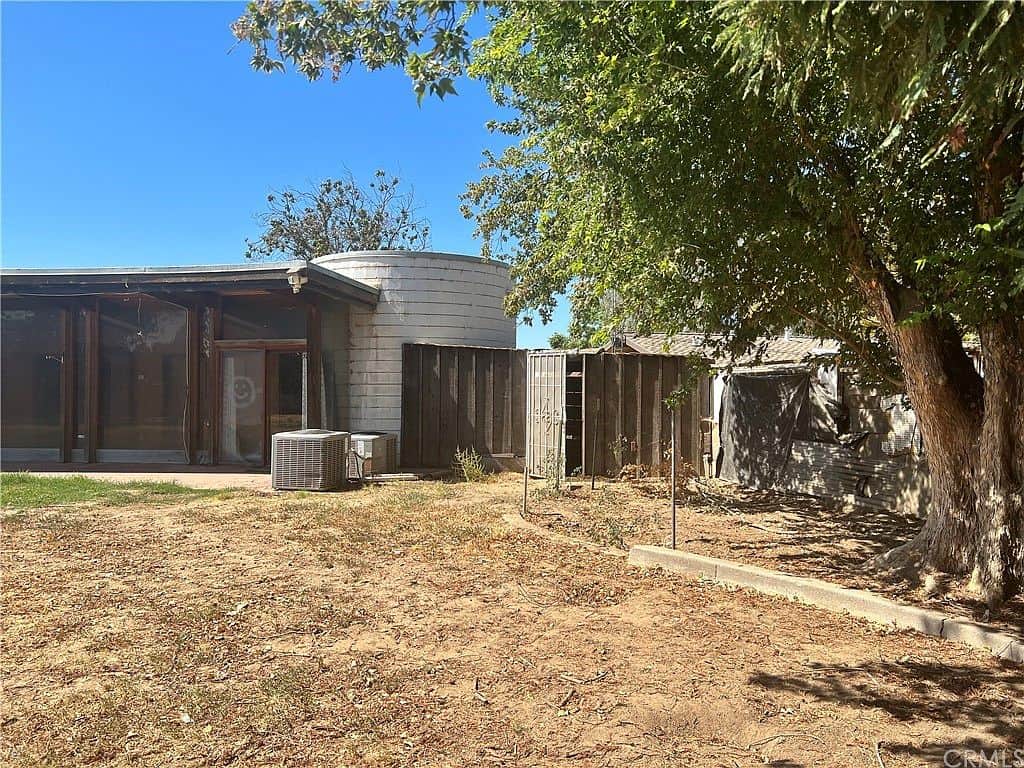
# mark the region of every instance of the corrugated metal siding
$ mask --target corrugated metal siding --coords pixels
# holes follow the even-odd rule
[[[924,516],[927,509],[930,485],[926,467],[922,461],[911,455],[881,458],[866,458],[840,445],[799,441],[794,441],[785,472],[777,485],[777,489],[825,498],[838,500],[882,510],[894,510]]]
[[[473,448],[483,457],[519,457],[524,456],[526,367],[526,350],[417,344],[407,344],[403,346],[401,418],[401,465],[408,467],[438,468],[451,466],[457,448]]]

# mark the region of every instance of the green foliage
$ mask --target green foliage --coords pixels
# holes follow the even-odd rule
[[[584,335],[578,335],[581,330],[570,326],[570,333],[555,332],[549,336],[549,346],[553,349],[567,349],[567,350],[588,348],[598,346],[603,343],[595,340],[596,333],[587,333],[585,328],[582,332]]]
[[[217,496],[225,491],[191,488],[168,482],[134,482],[118,483],[98,480],[82,476],[68,476],[54,477],[34,475],[29,473],[4,473],[0,478],[0,503],[5,509],[24,510],[92,502],[108,506],[122,506],[138,503],[154,504],[182,502],[198,498]]]
[[[1024,203],[1020,193],[1024,120],[1024,19],[1017,4],[859,3],[505,3],[489,6],[490,30],[469,46],[466,22],[478,3],[461,12],[451,3],[345,3],[316,6],[286,2],[253,4],[235,32],[255,45],[257,67],[268,68],[267,45],[310,77],[360,61],[370,68],[405,63],[418,93],[448,91],[439,82],[465,71],[486,83],[496,103],[514,115],[489,127],[518,141],[500,154],[485,154],[485,176],[467,187],[463,209],[477,221],[486,254],[511,261],[516,284],[508,309],[551,317],[555,296],[568,291],[581,322],[605,331],[626,320],[638,331],[700,329],[724,334],[715,352],[745,353],[760,336],[798,326],[843,342],[844,357],[878,378],[899,387],[902,375],[869,294],[873,283],[887,286],[900,323],[938,316],[965,334],[1002,316],[1024,316]],[[603,296],[618,297],[611,317],[597,311]]]
[[[937,174],[949,201],[959,191],[962,214],[953,233],[917,253],[912,276],[903,282],[921,294],[924,314],[950,313],[971,326],[1019,309],[1024,272],[1024,251],[1021,186],[1024,107],[1024,11],[1016,2],[947,3],[781,4],[728,2],[718,6],[718,15],[725,25],[718,41],[748,93],[761,94],[799,118],[825,86],[844,97],[840,123],[846,135],[873,137],[866,149],[887,166],[907,155],[927,166],[938,163],[939,169],[921,168],[920,177]],[[915,235],[913,222],[894,239],[898,247],[911,244]]]
[[[255,0],[247,4],[246,11],[231,27],[238,40],[248,43],[253,51],[251,63],[254,69],[265,72],[284,71],[286,61],[311,80],[316,80],[328,72],[335,81],[357,63],[372,71],[395,65],[404,66],[419,100],[428,94],[441,98],[456,93],[453,79],[462,72],[469,56],[469,40],[466,25],[476,4],[471,2],[460,11],[460,4],[443,0],[410,1],[372,0],[334,0],[320,4],[296,0]]]
[[[256,260],[274,258],[311,260],[328,254],[357,250],[389,249],[420,250],[430,247],[429,224],[417,215],[412,193],[400,191],[400,180],[379,169],[365,190],[348,174],[340,179],[326,179],[310,190],[285,189],[267,196],[268,210],[258,217],[265,231],[256,241],[246,241],[245,257]]]
[[[549,346],[553,349],[571,349],[578,348],[580,345],[574,342],[578,341],[573,339],[568,335],[561,332],[555,332],[549,336]]]
[[[453,460],[453,469],[457,476],[461,477],[465,482],[479,482],[486,478],[487,474],[482,458],[473,446],[465,449],[457,448]]]

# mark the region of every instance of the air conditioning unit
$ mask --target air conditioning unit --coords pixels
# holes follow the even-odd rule
[[[271,484],[273,489],[302,490],[330,490],[340,488],[347,480],[346,458],[349,452],[349,433],[315,429],[305,429],[278,433],[272,435],[271,468]]]
[[[397,437],[394,433],[378,432],[351,433],[351,449],[349,465],[349,477],[362,479],[374,475],[393,473],[397,470]]]

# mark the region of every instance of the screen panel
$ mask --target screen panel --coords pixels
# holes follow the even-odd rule
[[[100,405],[98,439],[101,460],[148,461],[184,461],[186,452],[187,350],[187,313],[184,308],[148,297],[133,296],[100,301],[100,335],[99,365]]]
[[[308,306],[282,297],[268,296],[225,296],[222,301],[222,325],[221,338],[227,340],[280,339],[306,339]]]
[[[2,413],[0,432],[5,460],[34,460],[59,461],[63,436],[61,413],[61,368],[63,357],[63,312],[57,307],[20,305],[5,301],[6,306],[0,314],[0,356],[0,406]]]
[[[220,462],[259,465],[264,464],[265,448],[264,444],[265,424],[265,352],[261,350],[227,350],[222,352],[221,365],[223,387],[221,407]]]

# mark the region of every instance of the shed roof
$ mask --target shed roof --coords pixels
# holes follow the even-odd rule
[[[371,305],[377,304],[379,290],[369,285],[313,263],[299,260],[258,264],[66,269],[0,269],[0,288],[4,295],[33,296],[63,296],[124,293],[136,293],[141,290],[162,291],[193,291],[248,288],[265,289],[290,289],[289,278],[294,276],[303,280],[300,290],[308,290],[331,298],[349,300]]]
[[[833,340],[791,335],[759,338],[750,352],[737,358],[733,364],[740,366],[786,364],[800,363],[824,355],[835,355],[838,351],[838,343]],[[646,354],[702,357],[711,360],[715,367],[725,367],[731,362],[728,356],[715,355],[714,342],[722,338],[722,334],[685,333],[671,334],[658,333],[647,335],[627,335],[624,340],[625,347],[637,353]]]

